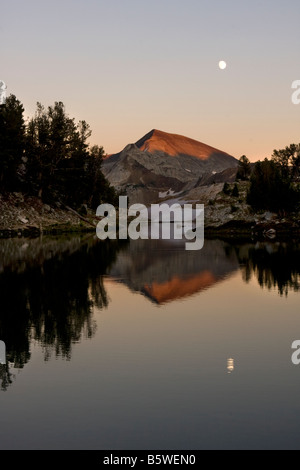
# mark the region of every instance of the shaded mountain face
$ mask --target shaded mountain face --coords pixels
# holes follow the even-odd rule
[[[197,185],[203,178],[203,182],[210,181],[210,178],[223,179],[217,176],[226,170],[231,169],[235,172],[238,165],[237,159],[217,149],[189,138],[175,134],[171,134],[156,130],[152,130],[134,144],[127,145],[122,152],[107,157],[103,163],[103,172],[113,186],[120,192],[129,196],[131,203],[137,202],[146,203],[156,202],[168,192],[171,196],[183,193]]]

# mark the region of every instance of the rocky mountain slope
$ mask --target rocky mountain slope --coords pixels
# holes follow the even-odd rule
[[[214,182],[222,182],[235,177],[235,172],[238,165],[237,159],[220,150],[186,137],[156,130],[152,130],[134,144],[127,145],[122,152],[109,156],[104,160],[102,169],[104,174],[115,188],[123,194],[128,194],[131,203],[138,202],[148,203],[155,202],[168,194],[173,195],[186,192],[199,185],[208,185]],[[232,174],[222,174],[229,169]]]

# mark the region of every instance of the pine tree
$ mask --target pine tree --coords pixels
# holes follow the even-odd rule
[[[84,120],[77,123],[66,114],[64,103],[57,102],[46,110],[39,102],[37,106],[37,110],[34,118],[28,123],[26,135],[26,145],[28,190],[32,192],[45,201],[59,201],[78,209],[83,203],[95,207],[103,201],[115,201],[116,194],[102,173],[101,168],[104,151],[103,147],[95,146],[89,149],[88,139],[91,135],[90,127]]]
[[[225,182],[223,188],[223,193],[226,195],[230,195],[231,193],[231,191],[230,186],[228,182]]]
[[[235,184],[233,189],[232,192],[231,196],[236,198],[239,197],[239,192],[237,184]]]
[[[22,159],[24,152],[24,141],[25,127],[23,114],[24,110],[23,106],[15,95],[10,95],[7,99],[5,104],[0,106],[0,190],[5,190],[12,191],[19,190],[20,186],[20,182],[18,177],[19,169],[22,164]]]
[[[290,179],[284,178],[282,173],[276,162],[267,159],[256,163],[250,182],[250,186],[247,198],[247,202],[255,209],[259,209],[270,210],[276,212],[282,212],[294,210],[299,202],[299,193],[293,187]]]
[[[244,154],[239,160],[239,164],[237,173],[236,178],[238,180],[248,180],[251,174],[251,165],[249,160]]]

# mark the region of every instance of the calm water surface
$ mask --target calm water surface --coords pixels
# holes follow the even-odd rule
[[[200,252],[186,252],[183,244],[160,241],[139,241],[128,243],[102,243],[90,237],[0,240],[0,339],[6,343],[6,363],[0,365],[0,449],[9,449],[250,449],[300,448],[300,367],[292,364],[292,342],[300,338],[300,245],[297,241],[248,243],[236,241],[208,240]]]

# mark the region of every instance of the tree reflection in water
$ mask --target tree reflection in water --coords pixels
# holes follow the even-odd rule
[[[39,244],[39,251],[33,250],[34,259],[28,260],[29,268],[19,271],[14,258],[10,264],[4,267],[0,275],[1,303],[0,326],[0,338],[5,341],[7,354],[7,365],[0,365],[0,380],[2,384],[2,389],[7,389],[13,378],[10,370],[11,364],[15,368],[23,368],[30,358],[30,344],[32,340],[38,341],[43,347],[45,361],[53,354],[67,359],[71,359],[72,345],[84,338],[92,338],[95,333],[96,325],[92,315],[93,304],[102,309],[108,306],[107,296],[103,283],[103,275],[114,260],[117,252],[120,247],[117,243],[103,243],[91,240],[82,244],[77,238],[77,249],[75,249],[73,239],[71,251],[69,241],[62,243],[52,256],[42,257]]]
[[[243,279],[248,283],[254,275],[261,287],[269,289],[278,289],[278,294],[288,296],[289,291],[298,292],[300,289],[300,244],[296,242],[285,243],[281,242],[267,243],[260,242],[255,244],[238,246],[236,248],[239,261],[242,266]]]
[[[43,346],[45,361],[53,354],[70,360],[72,351],[72,345],[84,338],[92,338],[95,333],[96,325],[93,319],[93,305],[101,309],[109,305],[103,282],[103,275],[108,274],[119,279],[131,290],[147,296],[150,301],[162,304],[179,300],[202,292],[222,281],[240,268],[245,283],[255,276],[260,286],[270,289],[277,288],[280,295],[287,295],[290,290],[297,292],[300,287],[300,243],[273,242],[248,243],[235,241],[207,240],[203,249],[195,253],[172,247],[159,240],[152,244],[148,241],[138,243],[100,242],[92,237],[84,241],[74,237],[70,239],[31,240],[24,244],[24,240],[0,240],[0,288],[1,294],[0,337],[6,344],[8,364],[0,365],[0,381],[4,390],[12,383],[14,376],[11,371],[12,367],[21,368],[30,360],[30,345],[34,340]]]

